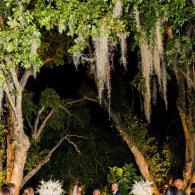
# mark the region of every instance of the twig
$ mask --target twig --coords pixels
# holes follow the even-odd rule
[[[64,138],[69,144],[73,145],[73,146],[75,149],[79,154],[80,156],[81,153],[77,145],[72,141],[67,137],[69,136],[65,136]]]
[[[38,129],[38,125],[40,118],[41,115],[45,108],[46,107],[42,107],[38,112],[38,113],[35,123],[32,137],[34,137],[36,134]]]
[[[95,102],[96,103],[99,101],[97,99],[89,98],[91,97],[84,96],[82,99],[68,102],[69,103],[66,103],[67,106],[78,103],[88,100],[87,101]]]
[[[88,139],[89,140],[94,138],[89,138],[84,136],[76,135],[66,135],[66,137],[75,137],[84,139]]]
[[[33,137],[36,141],[38,139],[42,131],[45,127],[47,122],[53,114],[54,113],[54,109],[52,109],[45,118],[41,124],[34,137]]]
[[[26,115],[25,118],[29,127],[33,133],[33,127],[28,117]]]

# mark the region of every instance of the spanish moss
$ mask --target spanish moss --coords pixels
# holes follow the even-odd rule
[[[114,7],[113,14],[113,18],[120,18],[122,16],[123,6],[122,0],[116,0]]]
[[[110,79],[110,74],[111,68],[109,60],[109,43],[108,36],[106,35],[101,35],[95,42],[95,50],[96,68],[97,83],[98,89],[98,95],[100,103],[101,103],[103,91],[106,90],[107,90],[107,96],[110,101],[111,88]]]

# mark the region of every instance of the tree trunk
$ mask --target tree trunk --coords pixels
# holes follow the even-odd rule
[[[27,156],[27,152],[29,148],[30,144],[29,145],[29,140],[27,136],[23,134],[17,136],[17,140],[18,144],[16,144],[15,155],[14,164],[14,168],[12,173],[10,182],[15,184],[16,186],[16,190],[15,195],[18,195],[19,193],[19,192],[23,177],[23,173],[24,167],[26,160]]]
[[[178,91],[177,106],[183,128],[185,140],[185,164],[184,168],[183,173],[184,184],[185,188],[189,188],[189,184],[195,182],[195,133],[192,127],[193,122],[191,117],[187,114],[189,112],[186,102],[187,97],[186,90],[185,82],[186,82],[185,78],[179,74],[175,64],[173,64],[176,77],[178,86]],[[167,34],[170,40],[173,38],[173,31],[171,27],[167,27]],[[194,4],[195,1],[193,0],[192,3]],[[190,109],[195,109],[193,108],[189,108]]]
[[[7,167],[6,171],[7,171],[6,175],[6,179],[7,183],[10,183],[12,173],[13,169],[14,161],[14,156],[15,146],[13,134],[13,124],[14,118],[13,113],[11,109],[9,109],[8,113],[7,128],[8,132],[7,133]]]
[[[29,138],[28,137],[24,132],[23,122],[22,111],[22,93],[18,93],[17,97],[14,99],[16,100],[15,103],[16,104],[15,108],[13,124],[13,135],[15,147],[14,154],[13,168],[10,179],[10,182],[15,184],[16,186],[16,190],[15,195],[19,195],[19,193],[23,177],[24,166],[26,161],[27,155],[28,150],[30,146]]]
[[[185,113],[181,111],[181,109],[180,108],[179,112],[183,128],[185,140],[185,166],[183,171],[183,175],[184,183],[185,188],[188,188],[191,182],[193,182],[195,173],[195,133],[191,131],[190,124],[190,120]]]
[[[30,146],[29,138],[23,133],[23,130],[21,124],[15,128],[15,131],[17,132],[14,136],[16,146],[14,156],[14,161],[13,170],[11,176],[10,182],[15,184],[16,186],[16,190],[15,195],[18,195],[19,193],[19,192],[23,177],[23,173],[24,167],[26,160],[27,156],[27,152]]]
[[[194,146],[195,144],[193,126],[193,120],[189,113],[190,113],[190,109],[194,109],[192,108],[188,108],[187,103],[187,98],[185,80],[183,77],[178,77],[178,91],[177,106],[180,117],[182,124],[184,134],[185,142],[185,163],[183,173],[183,180],[185,188],[187,189],[192,181],[193,176],[195,171],[195,150]]]
[[[124,131],[123,130],[120,125],[116,115],[112,112],[111,113],[111,118],[114,123],[117,130],[119,132],[121,136],[128,146],[130,150],[134,156],[135,160],[141,174],[144,178],[146,180],[147,180],[152,183],[153,193],[155,195],[159,195],[160,193],[157,185],[154,178],[153,174],[150,172],[148,164],[146,160],[143,155],[139,149],[131,140],[132,140],[130,136]]]

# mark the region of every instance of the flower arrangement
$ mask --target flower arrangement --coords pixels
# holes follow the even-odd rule
[[[47,182],[42,180],[40,183],[40,185],[38,187],[37,192],[41,195],[60,195],[64,194],[64,192],[62,188],[62,184],[58,181],[53,181],[51,180],[47,181]]]
[[[140,181],[135,181],[135,182],[132,187],[132,190],[130,194],[135,195],[152,195],[152,190],[151,183],[147,181],[142,180]]]

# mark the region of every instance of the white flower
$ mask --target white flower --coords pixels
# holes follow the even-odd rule
[[[64,192],[62,188],[62,184],[58,181],[54,181],[50,180],[46,182],[45,181],[41,181],[37,191],[40,195],[62,195]]]
[[[136,195],[152,195],[152,190],[151,183],[147,181],[142,180],[142,181],[135,182],[132,188],[131,194]]]

